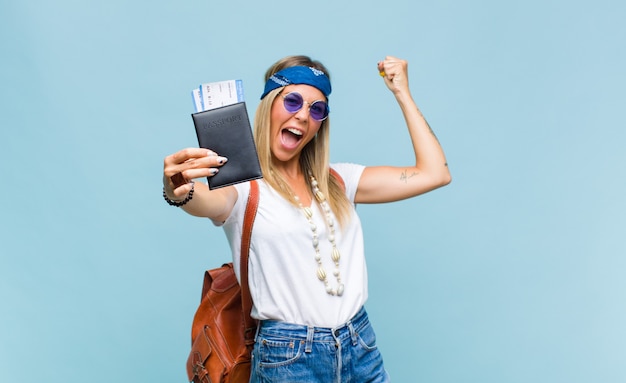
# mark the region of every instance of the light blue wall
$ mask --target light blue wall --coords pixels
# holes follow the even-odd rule
[[[408,59],[413,93],[443,145],[454,177],[452,185],[419,198],[394,204],[359,207],[365,229],[371,293],[368,306],[388,368],[395,382],[543,383],[626,382],[626,244],[625,164],[626,7],[622,1],[392,1],[181,1],[171,2],[137,1],[3,0],[0,4],[0,320],[0,382],[184,382],[191,318],[198,302],[202,271],[229,258],[224,234],[205,220],[194,218],[166,205],[161,198],[162,157],[183,147],[196,145],[189,91],[201,82],[243,78],[250,112],[255,110],[265,68],[284,55],[305,53],[325,62],[333,76],[332,115],[333,161],[401,165],[411,162],[410,145],[398,107],[376,72],[376,62],[388,54]]]

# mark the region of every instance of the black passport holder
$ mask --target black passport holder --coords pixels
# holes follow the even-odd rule
[[[211,177],[207,177],[210,189],[215,189],[243,182],[262,178],[260,166],[245,102],[238,103],[192,114],[198,141],[200,147],[212,150],[221,156],[228,158],[227,162],[219,168],[219,172]]]

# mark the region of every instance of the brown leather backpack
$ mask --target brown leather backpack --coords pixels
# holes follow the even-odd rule
[[[259,193],[257,181],[250,181],[250,192],[245,211],[241,247],[240,262],[241,288],[237,280],[232,263],[226,264],[219,268],[205,271],[201,302],[194,317],[192,328],[192,348],[187,361],[187,371],[190,383],[248,383],[250,376],[250,363],[257,323],[250,316],[252,304],[248,283],[248,259],[251,233],[258,205]]]

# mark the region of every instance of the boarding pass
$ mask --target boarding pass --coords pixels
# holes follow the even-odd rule
[[[227,80],[218,82],[204,83],[197,88],[192,90],[192,95],[195,113],[213,109],[224,106],[233,104],[244,101],[243,83],[242,80]]]

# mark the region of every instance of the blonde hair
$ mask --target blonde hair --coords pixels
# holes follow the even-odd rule
[[[310,171],[317,180],[319,189],[327,198],[328,202],[341,226],[349,220],[351,205],[345,193],[343,183],[330,174],[330,118],[326,118],[322,123],[317,135],[304,147],[300,156],[300,165],[302,172],[306,175]],[[272,156],[270,142],[271,110],[274,101],[283,89],[279,87],[267,94],[261,101],[256,111],[254,125],[254,135],[264,180],[282,196],[296,206],[298,205],[292,194],[291,190],[284,178],[278,173],[272,171]],[[270,67],[265,75],[265,82],[275,73],[285,68],[293,66],[309,66],[323,71],[328,75],[328,71],[320,62],[312,60],[307,56],[289,56],[280,60]]]

